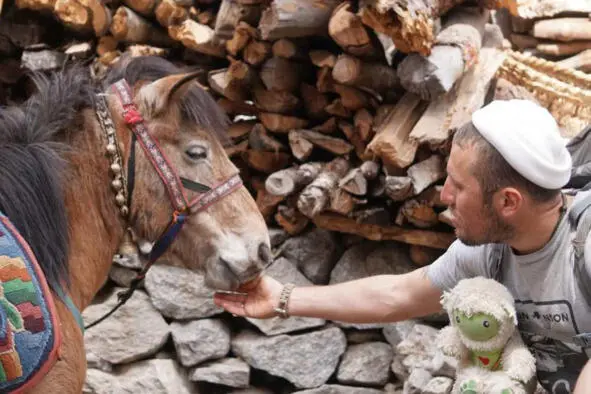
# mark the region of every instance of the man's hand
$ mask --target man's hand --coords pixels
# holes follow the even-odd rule
[[[591,386],[591,361],[588,361],[582,371],[578,378],[573,394],[582,394],[589,393]]]
[[[262,276],[256,280],[243,285],[234,293],[216,292],[214,296],[214,303],[229,312],[236,315],[255,318],[269,318],[277,315],[274,309],[278,305],[280,295],[283,285],[274,279],[268,276]]]

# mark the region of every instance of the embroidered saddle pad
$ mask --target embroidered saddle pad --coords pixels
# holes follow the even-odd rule
[[[35,257],[27,243],[20,235],[6,216],[0,212],[0,393],[20,393],[38,383],[56,362],[61,341],[57,314],[48,285]]]

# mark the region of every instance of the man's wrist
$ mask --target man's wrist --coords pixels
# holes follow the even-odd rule
[[[295,287],[295,285],[291,283],[284,284],[284,286],[280,294],[278,304],[274,309],[278,316],[285,319],[289,317],[289,301],[292,291]]]

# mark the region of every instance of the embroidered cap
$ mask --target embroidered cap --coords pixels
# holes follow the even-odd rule
[[[505,159],[518,173],[535,184],[547,189],[559,189],[568,183],[571,174],[572,160],[566,146],[566,141],[560,136],[558,126],[554,118],[546,109],[531,101],[530,100],[496,100],[474,112],[472,116],[472,123],[485,139],[494,146]]]

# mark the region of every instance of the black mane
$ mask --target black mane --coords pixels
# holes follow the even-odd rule
[[[64,182],[68,164],[62,155],[72,147],[65,144],[64,132],[82,127],[76,124],[80,109],[93,107],[96,90],[87,69],[78,65],[74,65],[48,76],[35,72],[31,76],[37,92],[19,107],[0,108],[0,211],[7,216],[31,247],[52,289],[61,284],[69,285],[67,260],[68,256],[68,221],[64,198]],[[228,119],[208,93],[196,87],[191,90],[182,103],[183,115],[186,119],[214,132],[221,142],[225,141]],[[106,78],[106,85],[124,77],[130,85],[141,80],[153,80],[182,71],[166,60],[154,57],[133,59],[119,67],[114,68]]]

